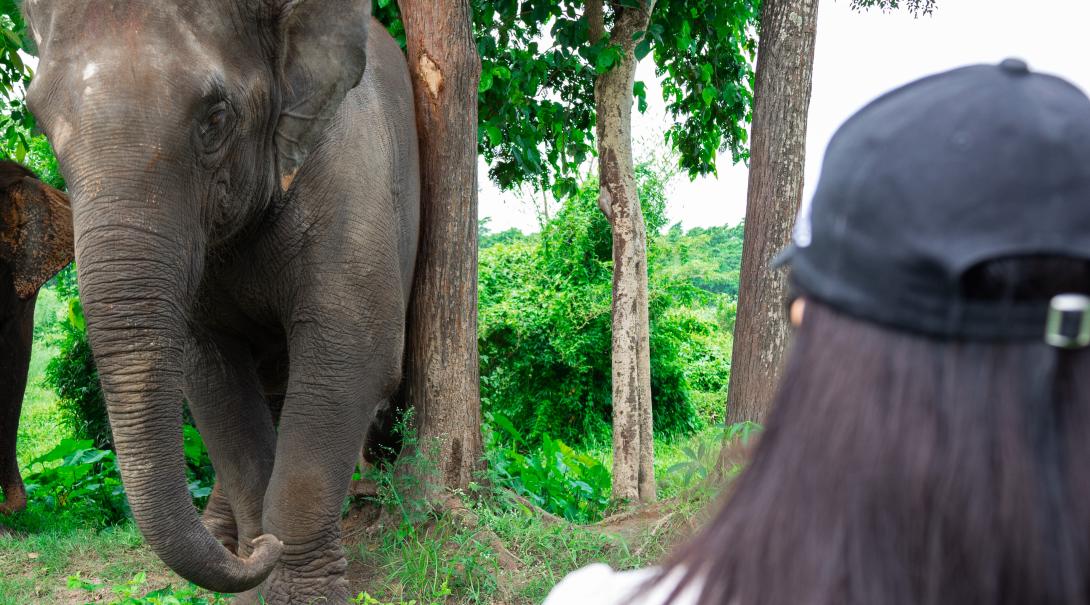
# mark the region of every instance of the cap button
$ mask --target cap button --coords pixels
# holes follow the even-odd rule
[[[1012,58],[1007,58],[999,64],[999,68],[1004,71],[1013,75],[1028,75],[1030,72],[1029,66],[1024,60]]]

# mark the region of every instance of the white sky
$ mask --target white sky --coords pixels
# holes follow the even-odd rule
[[[915,19],[904,11],[859,13],[849,9],[849,0],[821,0],[807,146],[806,199],[814,189],[826,144],[841,123],[864,104],[889,89],[931,73],[971,63],[996,63],[1009,56],[1024,58],[1034,70],[1058,74],[1090,92],[1090,0],[941,0],[933,16]],[[729,153],[720,157],[719,179],[709,178],[691,182],[683,175],[672,187],[668,212],[671,223],[681,221],[686,228],[738,223],[744,216],[748,170],[743,166],[731,166]],[[491,217],[490,228],[495,231],[515,227],[530,232],[538,229],[534,206],[509,194],[502,194],[489,182],[481,162],[480,217]],[[649,58],[640,67],[637,77],[648,83],[649,113],[633,116],[637,158],[641,139],[659,141],[666,115]]]

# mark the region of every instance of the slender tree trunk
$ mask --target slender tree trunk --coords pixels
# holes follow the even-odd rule
[[[776,389],[790,332],[783,304],[786,296],[786,274],[770,267],[772,259],[790,241],[791,231],[801,200],[804,182],[805,147],[819,0],[764,0],[761,17],[751,144],[749,183],[738,310],[729,393],[728,422],[764,421]]]
[[[432,453],[443,488],[466,488],[482,455],[477,336],[477,203],[477,93],[481,67],[472,30],[469,0],[398,0],[406,31],[408,61],[413,83],[420,143],[422,188],[420,244],[407,343],[407,397],[415,409],[420,441],[426,453]]]
[[[636,180],[632,149],[631,115],[636,64],[633,35],[646,28],[655,2],[651,0],[642,9],[618,8],[610,40],[622,47],[623,57],[619,64],[598,78],[595,86],[600,188],[600,207],[611,223],[613,238],[612,364],[613,450],[613,499],[650,502],[657,498],[653,466],[652,410],[650,370],[648,293],[647,236]],[[592,35],[601,35],[604,29],[601,0],[588,3],[587,14]]]

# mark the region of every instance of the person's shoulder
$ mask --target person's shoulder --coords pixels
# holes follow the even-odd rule
[[[603,564],[595,564],[571,573],[552,590],[543,605],[620,605],[624,604],[653,605],[662,605],[676,585],[676,580],[668,578],[663,582],[652,584],[661,570],[654,568],[618,572]],[[676,605],[685,605],[694,601],[686,594],[676,601]]]

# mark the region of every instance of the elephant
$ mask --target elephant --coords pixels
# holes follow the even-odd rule
[[[416,117],[409,69],[399,45],[371,15],[371,0],[25,0],[27,28],[39,51],[39,66],[27,93],[27,105],[52,144],[71,199],[79,285],[89,339],[105,397],[121,474],[134,518],[149,547],[176,573],[202,587],[223,593],[245,593],[239,602],[292,603],[347,603],[346,557],[340,538],[340,513],[365,434],[401,384],[408,306],[417,256],[421,189]],[[201,520],[186,489],[181,428],[183,399],[187,401],[217,471],[217,518]]]
[[[26,508],[26,496],[16,457],[16,445],[19,421],[31,354],[35,304],[38,292],[43,284],[72,261],[72,223],[68,199],[65,194],[43,183],[26,167],[11,161],[0,161],[0,344],[0,442],[0,487],[5,498],[0,504],[0,514],[11,514]]]

